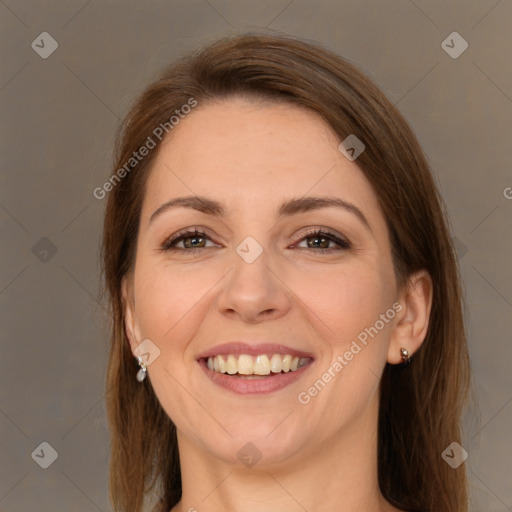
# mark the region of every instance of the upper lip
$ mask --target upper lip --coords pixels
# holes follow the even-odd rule
[[[282,344],[270,343],[248,343],[240,341],[234,341],[217,345],[207,349],[197,356],[198,360],[218,355],[241,354],[255,355],[272,354],[287,354],[304,358],[313,358],[311,353],[293,348]]]

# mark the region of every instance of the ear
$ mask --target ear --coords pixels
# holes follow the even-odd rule
[[[398,364],[402,362],[400,350],[402,347],[406,349],[411,357],[417,351],[423,342],[426,336],[428,328],[432,301],[433,289],[432,280],[428,272],[423,270],[411,275],[399,296],[398,301],[402,308],[396,318],[396,322],[391,337],[388,353],[387,362],[391,364]]]
[[[131,350],[135,357],[135,348],[139,345],[140,335],[140,330],[135,313],[135,303],[133,289],[133,279],[129,276],[124,276],[122,282],[122,298],[125,327],[125,331],[130,344]]]

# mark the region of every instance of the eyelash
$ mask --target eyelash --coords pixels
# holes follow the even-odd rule
[[[302,247],[300,248],[322,254],[351,249],[351,245],[349,241],[327,231],[318,229],[314,229],[302,235],[302,237],[296,242],[299,243],[305,239],[314,237],[319,238],[325,238],[329,241],[336,243],[339,247],[338,249],[334,248],[330,248],[326,249],[322,248],[318,249],[306,247]],[[174,245],[185,239],[196,237],[203,238],[212,241],[208,235],[196,229],[177,233],[175,236],[168,239],[162,244],[161,249],[163,252],[176,251],[183,251],[194,254],[203,250],[208,249],[208,247],[201,247],[188,249],[186,248],[178,248]]]

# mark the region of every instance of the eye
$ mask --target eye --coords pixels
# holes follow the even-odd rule
[[[295,244],[296,247],[319,253],[330,253],[350,249],[351,245],[348,241],[333,233],[317,229],[315,229],[302,235],[298,242],[306,241],[307,247],[301,247],[299,243]],[[184,251],[188,253],[195,253],[207,248],[206,243],[212,241],[210,236],[196,228],[193,230],[187,230],[179,232],[168,239],[161,246],[161,251]],[[330,244],[334,244],[339,247],[329,247]],[[178,248],[178,244],[183,242],[183,246]]]
[[[300,240],[300,242],[305,241],[307,245],[304,249],[322,253],[329,253],[337,251],[350,249],[351,243],[335,234],[322,230],[316,229],[305,233]],[[332,243],[336,244],[339,247],[328,247]],[[295,247],[301,247],[298,243]]]
[[[181,251],[185,250],[188,252],[194,252],[208,247],[205,246],[207,241],[211,241],[210,237],[203,232],[197,230],[197,228],[193,230],[189,230],[180,232],[165,241],[161,248],[164,251]],[[177,247],[177,245],[183,241],[183,247]]]

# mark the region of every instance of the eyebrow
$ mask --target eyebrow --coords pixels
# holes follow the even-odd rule
[[[329,207],[334,207],[341,208],[355,215],[365,226],[371,233],[372,231],[368,221],[360,209],[353,204],[336,197],[309,197],[295,198],[288,200],[281,205],[277,212],[277,216],[290,216]],[[226,210],[222,204],[212,199],[202,196],[190,196],[175,198],[161,205],[158,209],[154,211],[149,220],[149,224],[158,216],[172,209],[181,207],[193,209],[206,214],[224,218],[226,215]]]

